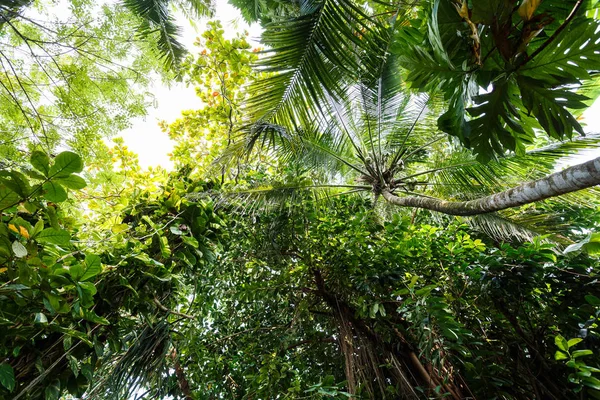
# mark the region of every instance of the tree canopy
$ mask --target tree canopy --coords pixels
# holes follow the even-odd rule
[[[179,42],[175,9],[194,20],[214,10],[210,2],[129,1],[105,4],[72,0],[65,20],[53,14],[51,2],[0,1],[0,122],[2,128],[0,184],[0,399],[476,399],[600,399],[600,262],[600,136],[586,127],[580,116],[598,97],[598,1],[491,0],[486,2],[432,0],[417,3],[343,0],[273,1],[232,1],[245,20],[263,25],[262,44],[253,48],[244,32],[229,37],[219,21],[209,21],[189,54]],[[203,105],[159,126],[173,141],[173,171],[143,167],[117,133],[145,112],[151,75],[184,81],[199,97]],[[592,159],[581,158],[584,150],[596,153]]]

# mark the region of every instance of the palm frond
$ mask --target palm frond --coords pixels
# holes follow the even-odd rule
[[[268,24],[262,36],[262,41],[267,47],[266,56],[258,62],[257,67],[260,71],[271,73],[269,76],[254,83],[250,89],[253,94],[247,106],[250,121],[258,123],[272,123],[285,126],[294,127],[303,122],[309,122],[319,113],[324,114],[325,96],[329,95],[335,98],[343,95],[343,86],[346,76],[357,77],[357,72],[365,70],[369,67],[361,63],[357,56],[359,49],[372,51],[379,46],[381,41],[373,22],[366,14],[350,0],[326,0],[322,2],[310,1],[303,3],[301,15],[281,21]],[[305,104],[296,108],[295,104]]]
[[[123,3],[134,15],[140,19],[140,23],[138,27],[138,33],[142,39],[148,39],[154,35],[156,38],[156,47],[159,57],[163,59],[166,68],[170,68],[178,63],[186,53],[185,46],[179,41],[180,33],[180,29],[175,22],[170,9],[170,0],[123,0]]]
[[[129,346],[127,351],[106,362],[103,370],[98,372],[95,385],[90,389],[89,397],[104,399],[125,398],[131,398],[141,388],[145,386],[157,388],[162,393],[154,393],[159,398],[167,395],[168,389],[167,385],[159,383],[166,381],[170,375],[167,363],[167,354],[171,346],[170,325],[167,321],[161,321],[153,325],[147,324],[138,331],[124,333],[125,345]],[[111,358],[110,354],[104,357]]]
[[[215,5],[213,0],[176,0],[175,5],[178,9],[182,10],[188,19],[193,20],[194,18],[211,17],[214,15]]]

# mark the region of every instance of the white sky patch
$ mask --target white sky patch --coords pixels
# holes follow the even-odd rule
[[[146,117],[134,119],[131,128],[120,133],[129,149],[138,154],[140,166],[144,168],[160,166],[172,171],[173,165],[168,155],[173,150],[174,142],[168,138],[167,134],[161,131],[158,122],[162,120],[172,122],[181,116],[181,111],[199,109],[202,104],[201,100],[196,96],[194,87],[187,87],[184,83],[174,82],[167,86],[158,77],[148,89],[156,98],[156,105],[149,109]],[[239,11],[224,0],[216,0],[216,14],[212,20],[220,20],[225,31],[224,38],[231,39],[238,33],[245,31],[249,32],[248,40],[251,45],[258,47],[261,33],[260,25],[255,23],[250,26],[242,19]],[[193,45],[194,41],[205,30],[208,19],[197,22],[195,29],[185,17],[178,15],[178,24],[182,29],[181,41],[192,54],[199,52],[199,48]]]

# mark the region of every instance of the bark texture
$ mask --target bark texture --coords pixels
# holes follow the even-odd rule
[[[474,200],[466,201],[449,201],[428,197],[409,196],[405,197],[397,196],[387,189],[382,190],[382,194],[386,201],[399,206],[422,208],[447,214],[465,216],[489,213],[519,206],[595,186],[600,184],[600,157],[584,163],[570,167],[564,170],[547,176],[543,178],[520,185],[502,192]]]

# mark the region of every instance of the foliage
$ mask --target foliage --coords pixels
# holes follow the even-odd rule
[[[396,216],[391,222],[374,218],[369,202],[339,198],[317,207],[309,200],[300,209],[257,214],[233,218],[224,241],[224,251],[196,285],[197,301],[191,310],[204,322],[188,326],[177,346],[191,386],[200,388],[200,399],[227,393],[231,398],[268,397],[276,393],[287,398],[313,395],[323,385],[370,398],[397,398],[402,392],[406,398],[419,398],[419,386],[424,393],[461,391],[481,397],[493,392],[502,398],[516,398],[537,392],[568,399],[567,372],[554,358],[554,333],[561,331],[577,333],[572,326],[589,312],[581,285],[595,293],[593,282],[597,277],[596,261],[583,257],[572,259],[557,255],[552,246],[539,241],[521,246],[502,245],[497,248],[484,238],[471,237],[467,226],[456,220],[442,229],[418,222],[411,226],[409,218]],[[422,379],[416,365],[408,363],[412,352],[434,377],[432,383]],[[594,349],[596,333],[590,333],[586,342]]]
[[[241,106],[249,97],[243,87],[260,76],[252,68],[252,63],[256,62],[258,48],[251,51],[245,35],[239,35],[230,40],[223,38],[224,31],[219,22],[209,22],[206,30],[195,44],[199,47],[203,47],[195,58],[190,56],[182,65],[182,72],[188,85],[193,85],[204,106],[200,109],[183,111],[181,118],[170,124],[163,123],[162,128],[176,144],[171,157],[180,167],[188,166],[201,175],[212,171],[212,165],[215,161],[232,142],[242,124]],[[227,172],[234,174],[233,170]]]
[[[99,4],[93,5],[88,2],[73,2],[70,8],[55,6],[43,2],[35,7],[24,7],[0,24],[0,92],[3,98],[0,108],[0,128],[2,135],[0,154],[7,162],[27,160],[27,152],[35,149],[54,154],[59,149],[70,148],[87,159],[98,155],[102,139],[128,127],[132,118],[146,114],[147,98],[142,89],[148,84],[148,74],[157,66],[148,53],[132,36],[129,27],[132,22],[131,15],[116,5]]]
[[[13,398],[44,396],[48,399],[57,398],[66,391],[77,397],[87,390],[98,390],[100,383],[107,393],[121,392],[123,382],[117,379],[104,382],[96,376],[99,366],[119,365],[128,348],[135,348],[140,333],[176,323],[178,313],[166,307],[180,303],[184,294],[178,289],[182,277],[199,267],[210,258],[215,219],[210,204],[191,205],[177,194],[196,191],[203,186],[199,183],[187,185],[176,180],[166,183],[162,193],[156,197],[146,192],[135,206],[122,211],[125,222],[103,246],[91,245],[78,237],[80,225],[64,212],[58,204],[67,200],[67,190],[82,189],[86,182],[75,173],[82,171],[82,158],[71,152],[62,152],[52,161],[42,152],[33,152],[31,158],[32,169],[22,171],[2,171],[2,221],[1,225],[2,283],[0,290],[3,363],[0,368],[0,383],[5,387],[0,395],[16,394]],[[152,348],[146,356],[154,360],[153,367],[165,366],[164,347],[161,354]],[[166,386],[160,386],[160,394],[175,390]]]
[[[137,29],[140,36],[144,39],[155,39],[148,41],[155,46],[157,54],[164,62],[166,69],[177,67],[178,63],[182,60],[186,52],[185,46],[179,42],[179,33],[180,28],[176,25],[172,9],[173,6],[185,12],[190,19],[200,18],[204,16],[208,16],[212,14],[213,3],[209,0],[123,0],[123,5],[133,13],[139,20]]]
[[[512,1],[500,1],[472,4],[466,1],[437,0],[414,13],[398,31],[393,51],[400,55],[408,80],[412,87],[422,91],[441,92],[449,104],[448,110],[437,120],[440,129],[459,138],[462,144],[476,152],[480,160],[486,161],[510,151],[521,153],[533,142],[536,129],[542,129],[553,139],[572,138],[575,133],[585,134],[576,117],[598,94],[587,87],[594,84],[598,52],[596,2],[578,1],[522,1],[517,5]]]
[[[576,110],[595,96],[595,2],[461,2],[439,0],[415,4],[335,0],[292,2],[236,1],[246,19],[265,23],[264,50],[251,48],[242,34],[227,40],[220,24],[212,21],[197,43],[203,50],[182,62],[182,77],[195,88],[204,105],[163,128],[176,143],[172,157],[177,170],[143,169],[121,138],[110,147],[97,140],[109,130],[122,128],[134,111],[108,125],[109,108],[142,101],[129,95],[130,84],[111,82],[81,104],[83,112],[98,106],[101,119],[79,120],[71,147],[80,149],[84,157],[70,151],[49,155],[64,144],[69,125],[57,126],[46,142],[8,148],[15,163],[0,168],[0,398],[57,399],[64,396],[104,399],[408,398],[572,399],[579,395],[597,397],[600,362],[598,327],[598,202],[594,189],[513,210],[472,219],[382,207],[379,199],[387,194],[468,201],[551,173],[564,158],[598,146],[598,136],[562,143],[553,140],[579,131]],[[84,32],[97,56],[139,64],[144,51],[127,54],[124,25],[142,23],[141,36],[154,36],[168,63],[181,57],[169,1],[125,2],[136,18],[119,7],[103,7],[106,19],[99,24],[60,28],[74,52],[58,56],[73,62],[72,76],[82,85],[93,85],[96,73],[109,80],[134,77],[85,60],[77,36]],[[32,82],[49,82],[65,70],[36,71],[17,56],[18,50],[53,33],[27,20],[28,1],[1,8],[0,35],[17,41],[8,59],[22,68],[0,77],[7,87],[28,75]],[[58,102],[61,84],[53,83],[50,91],[36,87],[30,100],[24,90],[1,116],[15,133],[31,113],[29,129],[38,136],[44,121],[43,106],[62,116],[78,104],[75,89]],[[91,11],[87,2],[74,2],[77,20],[85,21]],[[436,124],[473,149],[486,164],[435,128]],[[207,10],[209,3],[181,1],[198,11]],[[99,50],[108,31],[117,42]],[[535,138],[537,128],[546,129],[552,140]],[[100,99],[104,89],[116,97]],[[410,93],[408,85],[426,93]]]

